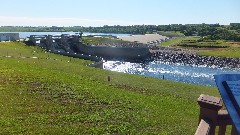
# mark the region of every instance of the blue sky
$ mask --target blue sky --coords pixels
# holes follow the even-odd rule
[[[17,26],[83,26],[92,26],[115,25],[131,25],[140,24],[138,25],[147,24],[159,25],[166,24],[184,24],[207,23],[213,23],[228,24],[232,22],[236,22],[240,23],[240,0],[57,0],[42,0],[38,1],[32,0],[5,0],[4,3],[0,0],[1,5],[0,12],[0,26],[12,25]]]

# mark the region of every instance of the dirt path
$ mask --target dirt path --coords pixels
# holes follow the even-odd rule
[[[143,35],[136,35],[126,36],[122,36],[118,37],[119,39],[132,42],[136,42],[145,44],[149,44],[150,42],[154,42],[158,43],[163,41],[170,38],[168,38],[168,37],[157,34],[147,34]]]

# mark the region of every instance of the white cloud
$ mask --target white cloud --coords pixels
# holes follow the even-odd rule
[[[136,23],[136,22],[127,21],[117,20],[99,20],[95,19],[77,18],[59,18],[41,17],[24,17],[6,16],[0,16],[0,26],[94,26],[113,25],[132,25]]]

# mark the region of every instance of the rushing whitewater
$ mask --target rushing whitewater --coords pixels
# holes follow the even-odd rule
[[[145,64],[141,63],[119,62],[121,61],[106,61],[104,64],[104,69],[114,71],[133,74],[137,74],[140,75],[153,77],[158,78],[163,78],[164,75],[164,79],[169,80],[187,83],[197,84],[201,85],[212,86],[216,86],[214,80],[213,75],[215,74],[230,73],[240,73],[240,69],[219,68],[214,67],[202,66],[192,66],[188,65],[176,64],[165,63],[157,61],[150,62]]]

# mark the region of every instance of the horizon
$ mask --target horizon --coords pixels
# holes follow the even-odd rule
[[[90,26],[95,27],[107,25],[110,26],[118,25],[122,26],[141,25],[158,25],[181,24],[214,24],[227,25],[231,23],[240,23],[240,1],[238,0],[188,0],[170,0],[166,1],[162,0],[154,0],[150,1],[142,0],[130,0],[132,1],[124,0],[119,1],[107,0],[100,1],[94,0],[85,1],[79,0],[70,0],[66,2],[61,1],[61,2],[42,0],[36,4],[29,0],[14,0],[10,1],[5,1],[4,4],[9,6],[1,6],[0,11],[5,14],[0,15],[0,26],[31,26],[36,27],[41,26],[45,26],[49,27],[54,26],[63,27],[79,26],[88,27]]]

